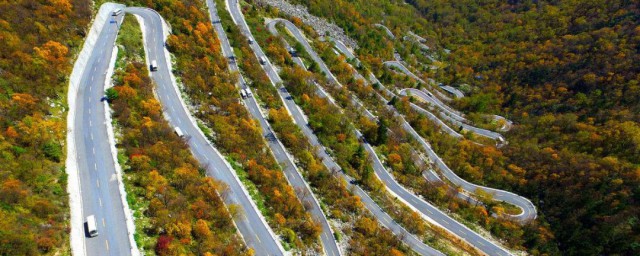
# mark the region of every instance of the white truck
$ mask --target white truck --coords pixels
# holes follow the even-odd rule
[[[183,133],[179,127],[175,127],[174,132],[175,130],[175,133],[177,136],[182,138],[183,136],[184,138],[184,134]]]
[[[96,220],[94,215],[91,215],[86,218],[87,228],[87,232],[89,236],[90,237],[94,237],[98,236],[99,233],[98,233]]]

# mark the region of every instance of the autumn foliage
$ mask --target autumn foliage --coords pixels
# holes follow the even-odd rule
[[[69,75],[71,71],[73,54],[80,49],[90,18],[90,2],[79,0],[58,0],[54,1],[3,1],[0,5],[0,195],[0,255],[66,254],[68,249],[69,216],[66,174],[64,169],[66,124],[65,104]]]
[[[152,80],[148,77],[146,63],[134,60],[141,57],[133,54],[135,50],[125,43],[123,58],[118,61],[119,65],[126,65],[123,69],[117,70],[114,78],[119,96],[111,105],[121,133],[118,144],[127,159],[124,165],[128,197],[136,198],[129,201],[138,216],[136,223],[138,232],[156,242],[143,242],[139,245],[143,251],[152,251],[159,255],[173,255],[179,252],[188,252],[196,254],[211,252],[221,255],[234,255],[246,253],[241,238],[237,236],[232,221],[232,217],[223,203],[220,194],[225,192],[225,185],[205,176],[201,167],[191,154],[185,142],[175,134],[163,116],[160,103],[154,98]],[[131,24],[126,20],[122,27],[138,25]]]
[[[520,244],[534,254],[542,253],[580,255],[603,254],[637,254],[638,250],[638,204],[634,196],[639,186],[637,147],[638,107],[638,31],[638,4],[632,1],[483,1],[411,0],[409,5],[382,4],[375,1],[293,1],[309,6],[312,13],[335,20],[351,36],[359,41],[359,55],[389,88],[416,87],[416,82],[402,77],[390,75],[379,63],[393,58],[392,51],[396,50],[421,76],[456,86],[466,84],[470,85],[467,97],[452,103],[473,117],[478,113],[499,113],[520,124],[506,135],[510,145],[499,151],[442,136],[432,123],[416,114],[410,114],[412,124],[456,172],[468,180],[513,191],[531,199],[539,209],[538,226],[525,226],[521,231],[508,225],[500,225],[493,231],[510,237],[510,243]],[[425,37],[434,50],[427,53],[441,58],[447,67],[431,71],[424,68],[426,54],[408,40],[396,40],[393,45],[383,46],[389,40],[371,25],[381,21],[399,38],[411,30]],[[353,10],[369,10],[360,16],[349,13]],[[451,54],[447,55],[442,47],[450,48]]]

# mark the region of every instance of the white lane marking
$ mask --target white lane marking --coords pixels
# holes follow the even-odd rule
[[[93,72],[94,71],[96,71],[97,67],[94,66]]]
[[[98,164],[94,163],[94,168],[97,172],[97,165]]]
[[[442,221],[447,224],[449,224],[444,218]]]
[[[89,120],[89,126],[92,127],[92,122],[93,121]]]
[[[172,104],[171,108],[173,112],[174,111],[175,113],[175,110]]]
[[[106,223],[104,218],[102,218],[103,227],[106,227]]]
[[[91,80],[93,83],[94,79],[94,76],[91,76]]]
[[[96,180],[97,187],[99,188],[100,187],[100,183],[99,180]]]
[[[93,133],[91,133],[91,140],[94,140]],[[94,150],[95,152],[95,147]]]
[[[94,157],[95,155],[95,147],[93,147],[92,150]]]
[[[100,207],[104,206],[102,204],[101,198],[99,198],[99,203]]]
[[[108,240],[105,240],[106,248],[106,250],[109,250],[109,245]]]
[[[91,114],[91,108],[89,108],[88,111],[89,114]],[[90,89],[91,91],[91,86]]]

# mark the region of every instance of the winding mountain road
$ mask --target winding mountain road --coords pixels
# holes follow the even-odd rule
[[[157,84],[156,93],[163,107],[164,113],[172,126],[180,128],[185,135],[186,141],[195,157],[207,171],[207,174],[223,182],[229,186],[229,190],[223,198],[227,205],[235,204],[239,206],[242,212],[242,216],[235,218],[234,221],[247,246],[262,254],[269,255],[284,255],[284,251],[272,230],[270,228],[231,167],[204,135],[198,127],[183,102],[170,69],[170,63],[168,51],[164,47],[168,32],[164,21],[157,12],[144,8],[127,8],[126,11],[141,17],[144,22],[143,36],[147,61],[156,59],[159,64],[157,71],[150,73],[152,78]]]
[[[354,185],[348,185],[354,194],[358,195],[367,209],[373,214],[382,225],[386,227],[399,237],[415,251],[423,255],[443,255],[442,253],[424,244],[421,240],[410,233],[396,222],[378,206],[368,194],[358,186]],[[307,119],[300,109],[293,100],[292,96],[288,93],[284,87],[279,87],[278,93],[297,126],[300,128],[311,144],[317,148],[316,152],[322,159],[323,164],[330,170],[335,170],[336,175],[351,184],[353,179],[342,172],[336,170],[341,169],[334,160],[330,157],[313,132],[308,126]],[[247,38],[254,39],[246,22],[240,8],[235,0],[226,0],[227,6],[235,23],[241,28],[241,31]],[[264,57],[267,61],[263,66],[267,75],[274,86],[283,84],[281,79],[257,42],[251,45],[253,51],[260,57]]]
[[[537,217],[537,212],[535,207],[531,201],[523,197],[507,191],[477,185],[466,181],[455,174],[433,150],[429,144],[405,121],[403,117],[396,113],[397,117],[401,118],[403,128],[413,136],[423,148],[433,163],[435,163],[445,177],[456,186],[461,188],[471,194],[475,193],[479,190],[489,193],[495,200],[505,202],[519,207],[522,211],[520,214],[515,215],[503,214],[508,218],[523,223],[533,220]],[[426,115],[444,128],[444,131],[457,137],[461,135],[452,130],[438,119],[434,117],[432,113],[423,109],[415,104],[411,103],[411,107]],[[413,89],[405,89],[415,93],[423,97],[427,97],[437,100],[433,103],[438,103],[445,105],[434,97],[428,95],[421,90]],[[467,201],[480,203],[476,200],[463,193],[458,193],[458,197]],[[373,81],[378,82],[388,96],[396,96],[388,90],[370,73]],[[431,173],[424,173],[424,177],[430,180],[435,180]],[[494,114],[494,119],[505,119]],[[379,98],[386,102],[386,99],[379,94]]]
[[[386,186],[389,191],[396,195],[408,205],[422,214],[429,220],[441,226],[460,237],[475,247],[484,252],[491,255],[509,255],[509,252],[497,245],[492,243],[460,223],[443,213],[434,206],[430,204],[408,191],[395,180],[381,163],[372,147],[367,143],[362,143],[370,154],[376,158],[373,162],[374,171]],[[292,23],[286,20],[280,19],[276,19],[271,22],[282,22],[289,31],[303,46],[312,59],[322,61],[315,51],[313,50],[297,27]],[[455,175],[433,151],[430,146],[426,145],[431,159],[439,160],[438,167],[447,169],[454,175]],[[403,128],[413,134],[414,137],[418,137],[424,143],[426,143],[403,118],[399,116],[403,121]],[[339,85],[326,66],[323,62],[317,64],[325,74],[329,80],[333,80]],[[528,203],[523,205],[523,216],[527,213],[531,213],[530,205],[532,208],[535,214],[535,207],[527,200],[523,198]],[[501,191],[512,196],[520,197],[516,195],[505,191]]]
[[[98,19],[94,22],[106,22],[99,34],[81,77],[75,101],[76,102],[74,124],[70,129],[74,132],[82,211],[82,222],[88,215],[94,215],[97,223],[98,236],[89,238],[86,232],[86,227],[82,225],[83,254],[88,255],[130,255],[136,252],[135,247],[129,238],[125,210],[117,178],[116,167],[110,145],[108,135],[106,104],[101,100],[104,95],[105,85],[119,27],[124,15],[109,17],[104,20]],[[111,4],[100,10],[110,15],[112,11],[123,6]]]
[[[116,17],[116,23],[107,23],[101,33],[88,63],[89,67],[83,76],[78,96],[79,101],[76,120],[77,128],[78,159],[79,170],[88,170],[81,173],[84,215],[95,214],[99,224],[100,235],[96,238],[85,238],[86,255],[127,255],[131,254],[122,208],[115,187],[115,175],[104,124],[104,109],[99,101],[103,95],[103,84],[94,81],[105,81],[108,64],[122,17]],[[222,156],[210,143],[197,126],[187,110],[175,83],[175,79],[170,70],[169,54],[164,45],[169,32],[167,25],[157,12],[147,8],[129,7],[123,11],[136,15],[142,28],[147,64],[156,59],[158,66],[158,70],[149,74],[157,85],[156,94],[163,107],[165,116],[173,127],[178,127],[183,131],[185,140],[196,158],[207,171],[207,174],[227,184],[229,189],[223,197],[226,205],[234,204],[239,206],[243,216],[235,218],[234,223],[248,246],[264,255],[284,255],[284,251],[232,169]]]
[[[258,121],[268,145],[277,161],[283,166],[283,171],[287,179],[294,189],[298,197],[304,204],[308,211],[312,214],[313,218],[321,224],[322,228],[322,233],[320,236],[325,254],[329,256],[337,256],[341,254],[330,225],[317,200],[314,196],[309,186],[299,172],[297,167],[294,162],[288,155],[284,146],[278,139],[276,135],[263,115],[253,93],[242,101],[244,101],[246,107],[252,115],[254,119]],[[217,12],[216,3],[212,0],[206,0],[209,11],[210,17],[221,44],[223,53],[229,60],[229,69],[239,73],[239,81],[238,88],[251,90],[245,81],[235,60],[231,58],[233,51],[231,47],[227,36]]]

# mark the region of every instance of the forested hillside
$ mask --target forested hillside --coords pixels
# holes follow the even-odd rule
[[[66,191],[66,175],[64,170],[66,125],[66,91],[75,53],[80,49],[90,17],[90,2],[82,0],[35,1],[0,1],[0,255],[27,255],[53,253],[68,250],[68,199]]]
[[[373,23],[384,23],[399,38],[412,31],[424,37],[446,65],[436,71],[425,71],[419,75],[455,86],[469,84],[468,97],[455,101],[454,105],[468,113],[487,113],[507,116],[518,124],[507,135],[509,145],[497,151],[463,142],[452,142],[435,133],[430,138],[438,152],[462,176],[470,181],[511,190],[532,199],[540,210],[539,225],[549,224],[550,229],[525,227],[524,245],[533,255],[542,252],[575,255],[614,254],[638,254],[640,249],[639,213],[640,165],[640,86],[640,52],[640,9],[635,1],[488,1],[412,0],[408,6],[402,1],[293,1],[308,6],[313,14],[325,17],[343,27],[348,34],[359,41],[361,59],[375,71],[381,69],[380,62],[393,59],[390,40]],[[394,47],[403,46],[398,39]]]
[[[438,76],[443,82],[454,84],[465,83],[480,86],[482,92],[460,102],[460,106],[472,111],[495,111],[505,113],[521,124],[511,134],[511,146],[503,151],[510,161],[525,169],[525,185],[528,194],[539,199],[539,206],[551,224],[560,250],[572,254],[636,254],[640,252],[639,216],[640,136],[640,85],[640,10],[637,2],[629,1],[539,1],[537,5],[530,1],[411,1],[429,21],[444,46],[454,50],[446,62],[452,64]]]

